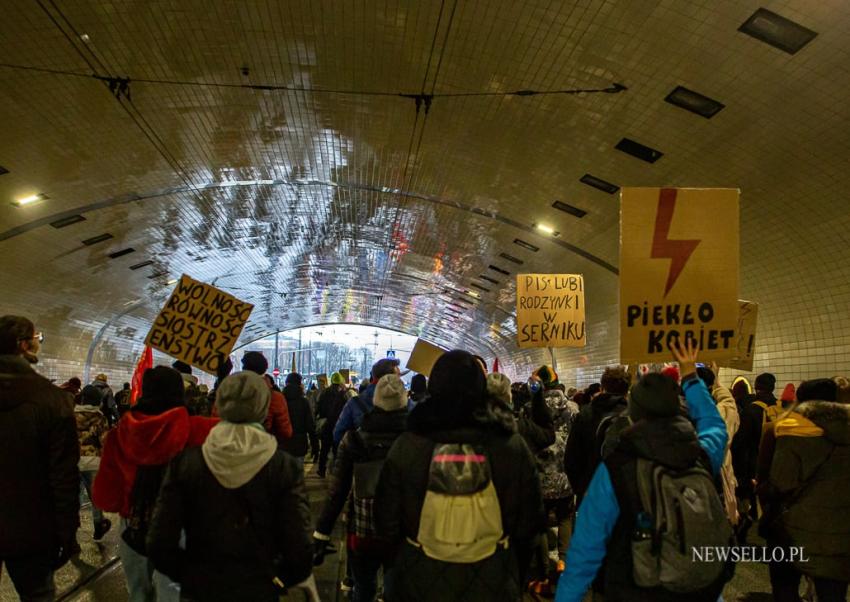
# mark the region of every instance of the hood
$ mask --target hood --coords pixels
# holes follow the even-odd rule
[[[648,420],[640,420],[623,430],[620,436],[620,442],[617,449],[623,452],[652,460],[669,467],[677,469],[685,468],[693,465],[702,453],[694,426],[683,416],[675,416]]]
[[[568,401],[569,401],[564,393],[558,389],[550,389],[543,393],[545,402],[551,411],[559,413],[566,409]]]
[[[495,415],[490,404],[471,413],[459,402],[454,403],[438,402],[433,396],[415,405],[408,415],[407,424],[408,430],[425,435],[437,431],[467,428],[491,431],[504,434],[514,432],[516,428],[512,415]]]
[[[99,406],[87,405],[77,405],[73,408],[75,412],[84,413],[97,413],[102,414],[101,410]]]
[[[607,393],[601,393],[594,398],[590,403],[592,412],[594,415],[599,416],[612,412],[617,409],[618,406],[627,407],[627,402],[624,396]]]
[[[207,466],[218,482],[227,489],[236,489],[248,483],[270,460],[278,448],[276,438],[264,431],[261,426],[253,424],[222,422],[213,427],[202,446],[202,455]]]
[[[850,445],[850,405],[835,402],[819,401],[808,401],[797,405],[796,412],[812,422],[823,430],[823,437],[837,445]]]
[[[376,408],[365,416],[361,424],[362,430],[370,432],[395,432],[400,433],[406,431],[408,412],[406,408],[387,412],[379,408]]]
[[[189,416],[185,407],[177,407],[159,414],[151,415],[134,410],[126,413],[118,424],[116,436],[123,452],[133,463],[140,465],[159,465],[167,463],[185,447],[190,433]]]

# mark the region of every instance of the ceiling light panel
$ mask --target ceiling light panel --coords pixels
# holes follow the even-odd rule
[[[105,233],[82,241],[83,244],[89,246],[108,240],[113,238],[113,234]]]
[[[739,27],[739,31],[792,55],[796,53],[814,39],[819,34],[793,21],[764,8],[758,8],[753,15]]]
[[[665,97],[665,101],[679,107],[706,118],[709,119],[715,115],[726,106],[722,103],[706,96],[688,89],[682,86],[678,86]]]
[[[85,216],[79,215],[74,215],[67,217],[54,221],[50,223],[51,226],[57,229],[63,228],[86,220]]]
[[[523,260],[509,254],[505,253],[500,253],[500,257],[506,260],[521,266],[524,262]],[[490,266],[491,269],[496,269],[492,266]],[[504,273],[507,274],[507,272]]]
[[[663,156],[662,152],[637,142],[628,138],[622,138],[615,147],[618,150],[649,163],[654,163]]]
[[[525,249],[534,252],[538,252],[540,248],[519,238],[513,240],[513,243]]]
[[[153,260],[148,260],[129,266],[129,269],[133,270],[137,270],[142,268],[154,264]]]
[[[131,253],[135,252],[135,248],[127,248],[108,254],[109,259],[115,259]]]
[[[580,178],[580,182],[610,194],[614,194],[619,190],[619,186],[597,177],[590,174],[585,174]]]
[[[578,218],[584,217],[588,213],[583,210],[563,202],[559,201],[555,201],[552,206],[556,209],[563,211]]]

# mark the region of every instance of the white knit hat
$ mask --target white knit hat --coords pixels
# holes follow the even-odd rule
[[[398,375],[394,374],[386,374],[380,378],[376,386],[373,399],[374,406],[385,411],[393,411],[403,409],[407,407],[407,392],[402,381]]]
[[[488,395],[493,398],[511,407],[512,407],[511,381],[505,374],[499,373],[491,373],[487,375],[486,383]]]

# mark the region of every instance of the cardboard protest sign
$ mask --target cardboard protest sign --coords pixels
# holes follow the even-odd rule
[[[339,369],[338,372],[342,377],[344,379],[344,383],[346,384],[350,384],[351,380],[350,382],[351,370],[349,369]]]
[[[239,300],[231,295],[214,287],[195,280],[184,274],[156,319],[144,343],[210,374],[216,374],[220,353],[227,357],[231,351],[251,313],[253,305]]]
[[[733,356],[728,359],[718,361],[718,365],[745,371],[752,371],[754,357],[758,310],[758,304],[748,301],[738,300],[739,311],[738,320],[735,332],[735,338],[733,348]]]
[[[434,364],[437,360],[446,351],[421,339],[417,339],[406,365],[406,368],[413,371],[429,377]]]
[[[586,343],[586,333],[583,276],[575,274],[517,274],[516,313],[518,348],[551,347],[584,347]]]
[[[735,344],[735,328],[738,320],[739,234],[739,190],[733,189],[623,188],[621,194],[621,236],[619,292],[620,328],[620,361],[626,363],[638,362],[655,363],[671,360],[670,344],[678,338],[695,341],[700,347],[700,360],[729,359]]]

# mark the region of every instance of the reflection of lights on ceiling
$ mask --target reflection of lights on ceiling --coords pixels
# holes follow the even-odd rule
[[[480,294],[474,291],[468,290],[465,293],[475,298],[480,298]]]
[[[536,223],[535,226],[538,230],[546,234],[554,236],[558,236],[559,232],[555,231],[552,227],[545,224],[540,223]]]
[[[42,194],[35,194],[29,196],[17,199],[12,204],[19,207],[33,204],[47,199],[46,195]]]
[[[176,279],[172,279],[167,281],[166,285],[173,285],[177,283],[179,281]]]

